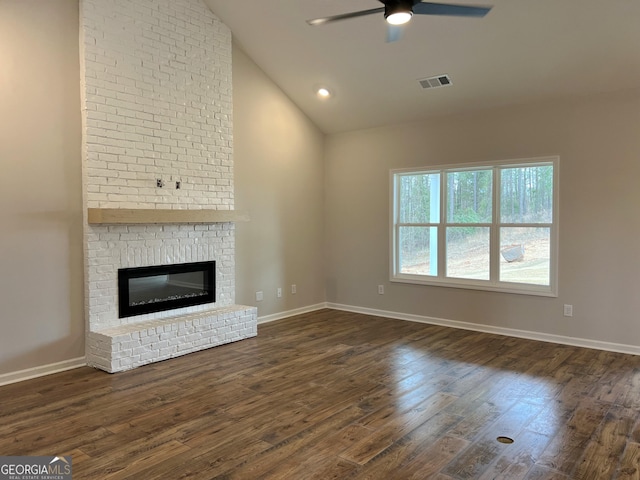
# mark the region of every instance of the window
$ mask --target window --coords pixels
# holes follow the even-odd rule
[[[558,157],[553,157],[478,165],[428,167],[420,170],[396,170],[391,172],[392,190],[392,281],[438,285],[551,296],[557,295],[557,237]]]

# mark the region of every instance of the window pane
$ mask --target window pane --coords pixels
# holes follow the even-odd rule
[[[440,174],[429,174],[404,175],[400,177],[400,223],[439,223],[440,199]]]
[[[447,240],[446,251],[446,273],[448,277],[484,280],[490,280],[490,229],[487,227],[448,227],[446,233]]]
[[[521,227],[500,228],[500,281],[540,285],[550,285],[550,228]]]
[[[452,223],[490,223],[492,219],[492,170],[477,170],[475,171],[467,171],[447,173],[447,197],[446,201],[447,209],[447,222]]]
[[[399,272],[401,273],[437,276],[437,227],[400,227],[399,238],[400,245]]]
[[[538,166],[501,169],[501,188],[500,217],[502,223],[552,223],[553,201],[553,165],[548,165]]]

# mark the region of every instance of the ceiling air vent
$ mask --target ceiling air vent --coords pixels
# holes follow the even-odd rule
[[[443,74],[445,75],[440,75],[418,80],[419,83],[423,89],[427,89],[448,86],[452,85],[452,82],[448,74]]]

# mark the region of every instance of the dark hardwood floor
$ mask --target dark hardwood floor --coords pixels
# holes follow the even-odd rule
[[[73,479],[333,479],[559,479],[640,479],[640,357],[551,344],[329,310],[323,310],[260,326],[258,337],[113,375],[86,367],[0,388],[0,455],[73,455]],[[514,439],[511,445],[497,441],[499,435]]]

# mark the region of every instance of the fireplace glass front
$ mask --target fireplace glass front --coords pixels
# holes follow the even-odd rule
[[[198,305],[215,302],[215,261],[121,269],[118,270],[119,311],[120,318],[168,310],[182,307]]]

